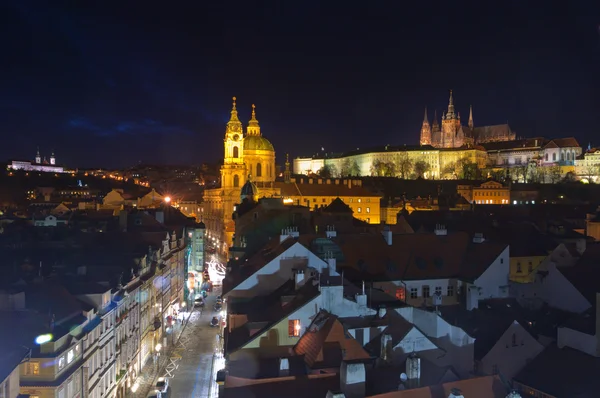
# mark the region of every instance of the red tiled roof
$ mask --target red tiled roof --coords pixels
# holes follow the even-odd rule
[[[489,242],[473,243],[470,235],[463,232],[457,232],[442,236],[431,234],[394,234],[392,238],[392,245],[388,245],[380,234],[366,234],[344,235],[335,238],[343,253],[344,258],[338,262],[338,267],[353,269],[369,278],[416,280],[456,277],[472,280],[480,276],[495,259],[507,248],[506,244]]]

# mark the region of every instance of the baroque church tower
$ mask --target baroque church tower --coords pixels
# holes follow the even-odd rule
[[[224,163],[221,169],[221,187],[225,189],[240,188],[246,179],[245,172],[245,167],[243,157],[243,133],[242,124],[239,119],[236,104],[236,97],[233,97],[233,105],[230,119],[227,124],[224,141]]]
[[[427,108],[425,108],[424,118],[421,130],[420,140],[420,144],[421,146],[426,145],[431,145],[432,142],[431,137],[431,127],[428,120],[427,112]]]

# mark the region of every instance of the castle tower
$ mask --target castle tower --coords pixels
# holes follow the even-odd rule
[[[56,164],[56,160],[55,156],[54,151],[52,151],[50,159],[50,163],[51,165],[55,165]]]
[[[460,126],[460,120],[455,112],[452,90],[450,90],[450,95],[449,100],[448,109],[446,113],[442,118],[441,146],[445,148],[453,148],[462,145],[462,143],[457,143],[455,139],[458,129]]]
[[[37,150],[35,158],[35,163],[37,164],[41,164],[42,161],[39,149],[39,147],[37,147]]]
[[[432,142],[431,137],[431,127],[428,120],[427,112],[427,108],[425,108],[424,118],[421,130],[420,139],[420,145],[431,145]]]
[[[470,109],[468,124],[468,126],[471,130],[472,129],[474,128],[473,115],[473,109],[471,104]]]
[[[240,188],[243,184],[245,173],[245,168],[243,160],[243,137],[242,124],[238,117],[236,105],[236,97],[233,97],[233,104],[230,119],[227,124],[224,140],[224,163],[221,169],[221,188]]]

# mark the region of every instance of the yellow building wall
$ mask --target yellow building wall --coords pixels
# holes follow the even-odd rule
[[[530,283],[534,282],[535,278],[536,271],[540,264],[547,256],[511,257],[510,258],[510,270],[509,279],[514,282],[521,283]]]
[[[298,341],[300,337],[289,337],[288,318],[285,319],[276,324],[269,330],[263,333],[258,337],[242,348],[245,349],[256,349],[260,348],[261,352],[268,352],[269,350],[276,351],[280,347],[290,347],[295,345]],[[302,331],[309,325],[301,325]]]
[[[476,203],[483,204],[510,204],[510,190],[507,188],[473,188],[473,199]]]
[[[351,197],[345,196],[339,198],[353,210],[353,217],[371,224],[379,224],[381,220],[381,214],[380,197]],[[290,203],[306,206],[313,210],[315,206],[321,207],[328,205],[339,196],[290,196],[291,201]]]

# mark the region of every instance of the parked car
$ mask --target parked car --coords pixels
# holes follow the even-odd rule
[[[155,386],[157,391],[158,391],[161,393],[166,393],[168,389],[169,383],[169,379],[166,377],[159,377],[157,380],[156,386]]]
[[[194,301],[194,307],[204,307],[205,303],[203,299],[201,298],[196,298]]]
[[[214,311],[221,311],[222,309],[222,304],[218,303],[217,302],[214,306]]]

